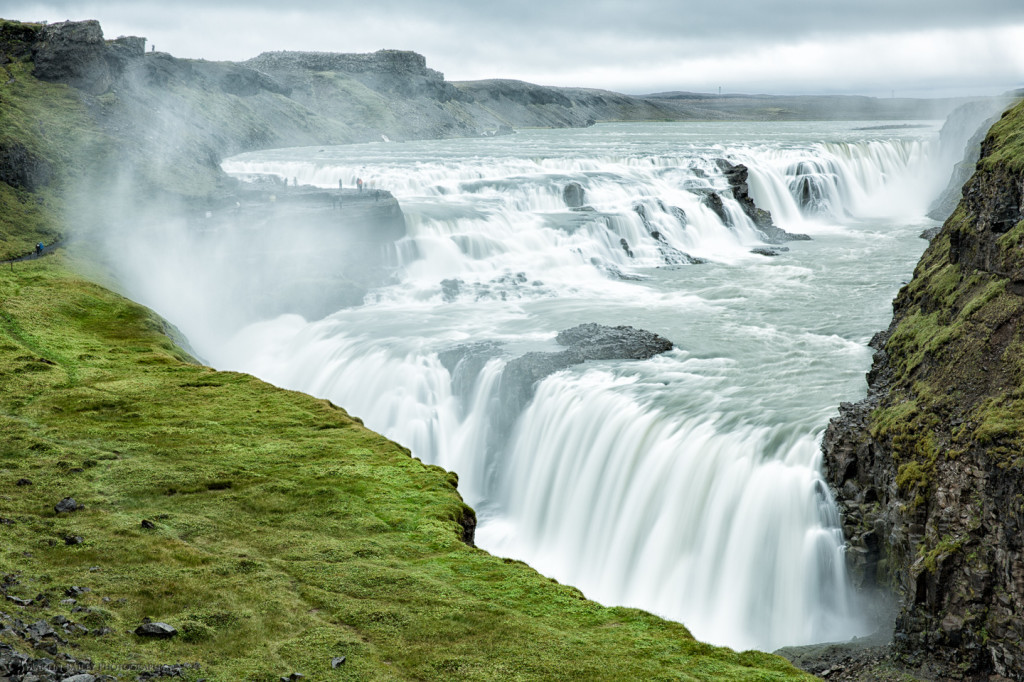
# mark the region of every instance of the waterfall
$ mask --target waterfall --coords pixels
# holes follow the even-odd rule
[[[919,254],[921,215],[944,178],[930,167],[936,130],[881,134],[827,125],[601,125],[578,131],[524,131],[506,138],[266,151],[229,159],[223,168],[242,179],[268,174],[330,189],[359,179],[396,194],[406,215],[407,234],[393,250],[398,282],[369,291],[363,303],[315,320],[292,314],[237,323],[229,334],[211,335],[208,322],[185,313],[192,298],[209,301],[219,289],[204,277],[202,292],[179,283],[174,299],[146,281],[168,281],[171,257],[133,259],[125,275],[142,301],[179,314],[171,319],[191,338],[204,339],[199,352],[218,368],[247,371],[278,385],[329,398],[425,460],[459,472],[461,494],[479,511],[478,543],[489,551],[521,559],[603,603],[641,607],[683,622],[701,639],[740,648],[762,648],[847,638],[868,629],[846,580],[837,511],[821,476],[818,442],[839,401],[857,397],[870,356],[865,341],[886,322],[882,314]],[[511,413],[500,397],[505,363],[530,351],[556,351],[555,332],[585,321],[650,329],[674,341],[677,349],[648,361],[595,361],[554,373],[538,383],[528,405]],[[750,196],[786,231],[811,234],[813,242],[792,242],[774,258],[751,252],[767,239],[729,190],[720,159],[747,166]],[[562,193],[570,182],[583,187],[586,206],[569,210]],[[238,276],[229,261],[219,261],[216,276],[228,283]],[[258,294],[259,278],[246,271],[247,292]],[[457,350],[479,341],[490,343],[477,353]]]

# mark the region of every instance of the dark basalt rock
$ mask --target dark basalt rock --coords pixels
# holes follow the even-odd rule
[[[732,221],[726,210],[722,199],[720,195],[713,191],[701,192],[701,203],[712,211],[724,225],[732,227]]]
[[[500,355],[502,351],[502,344],[497,342],[486,341],[461,345],[438,353],[439,361],[450,373],[453,393],[464,403],[469,399],[480,372],[489,360]]]
[[[568,348],[560,352],[531,352],[511,361],[505,366],[500,383],[500,399],[504,415],[517,415],[532,397],[537,382],[558,371],[591,360],[631,359],[643,360],[672,349],[673,345],[670,341],[652,332],[627,326],[612,327],[591,323],[564,330],[556,336],[556,342]]]
[[[49,184],[52,178],[52,170],[49,163],[35,156],[22,145],[16,142],[8,142],[0,145],[0,181],[17,188],[34,191]]]
[[[628,241],[624,238],[620,238],[620,245],[629,258],[633,258],[634,256],[633,252],[630,248]]]
[[[648,208],[643,204],[638,202],[633,205],[633,210],[640,218],[645,228],[653,239],[659,242],[658,250],[665,265],[674,266],[706,263],[704,259],[694,257],[670,245],[660,231],[655,228],[650,218]],[[658,200],[657,205],[660,210],[673,216],[679,223],[684,230],[688,224],[688,218],[684,210],[678,207],[665,205],[662,201]],[[626,251],[632,257],[632,251]]]
[[[580,208],[584,206],[585,202],[585,191],[581,184],[577,182],[571,182],[564,187],[562,195],[564,203],[570,208]]]
[[[1024,679],[1024,509],[1021,505],[1024,471],[1019,459],[1018,348],[1022,338],[1018,292],[1024,292],[1024,262],[1019,248],[1010,248],[1004,235],[1024,218],[1024,172],[998,157],[985,163],[989,154],[1011,146],[1020,128],[1005,126],[987,137],[978,169],[964,188],[961,204],[928,247],[915,273],[915,280],[897,295],[890,329],[871,341],[876,351],[864,401],[843,405],[823,436],[823,470],[838,503],[848,547],[847,564],[854,585],[866,591],[891,590],[898,609],[892,650],[906,664],[930,666],[930,679]],[[921,330],[919,319],[936,320],[934,330]]]
[[[741,208],[763,235],[768,243],[777,244],[785,241],[804,240],[810,240],[809,235],[789,233],[776,226],[769,211],[758,208],[749,194],[749,188],[748,181],[749,169],[743,164],[734,165],[724,159],[718,159],[716,162],[730,186],[734,198],[739,204]],[[718,198],[719,204],[722,199]],[[718,195],[708,195],[707,197]]]
[[[33,46],[34,75],[41,80],[62,82],[95,95],[105,93],[114,82],[115,74],[108,59],[109,52],[99,22],[94,20],[75,22],[69,21],[46,25],[40,30],[37,42]]]
[[[158,638],[171,638],[177,634],[177,630],[168,624],[160,622],[148,622],[138,626],[134,632],[138,636]]]
[[[654,333],[627,326],[610,327],[593,323],[581,325],[559,332],[556,337],[556,342],[569,348],[570,352],[577,354],[581,357],[580,361],[602,359],[648,359],[673,348],[673,344],[668,340]]]
[[[79,504],[74,498],[66,497],[56,504],[54,508],[55,512],[59,513],[72,512],[84,509],[84,506]]]
[[[961,199],[963,187],[973,173],[981,152],[981,146],[987,132],[995,122],[999,120],[999,113],[1007,106],[1009,102],[999,99],[968,102],[950,113],[940,131],[940,147],[954,143],[960,130],[974,130],[973,134],[965,144],[963,157],[955,166],[945,190],[929,207],[928,216],[936,220],[945,221],[953,212]]]

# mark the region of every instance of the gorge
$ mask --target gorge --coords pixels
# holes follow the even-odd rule
[[[989,180],[974,179],[974,203],[965,202],[927,252],[939,283],[904,290],[871,394],[882,403],[846,409],[827,435],[825,478],[819,468],[818,436],[839,400],[857,400],[867,364],[866,341],[889,321],[885,308],[925,245],[917,236],[935,223],[923,217],[974,129],[970,125],[940,147],[937,127],[885,129],[884,124],[588,123],[604,119],[665,119],[666,109],[586,92],[586,108],[566,92],[539,95],[532,85],[449,85],[416,55],[324,56],[317,78],[344,83],[357,97],[307,98],[309,55],[264,55],[246,66],[178,60],[140,53],[131,40],[107,46],[88,25],[71,46],[130,55],[94,72],[51,77],[72,82],[133,173],[101,184],[107,206],[89,205],[77,235],[117,278],[117,286],[176,324],[190,341],[190,351],[219,368],[245,371],[340,404],[411,450],[413,456],[458,472],[459,491],[476,510],[476,540],[483,548],[525,561],[603,603],[638,606],[683,622],[701,639],[736,647],[774,647],[865,634],[872,628],[847,583],[841,527],[854,545],[853,577],[856,588],[888,585],[892,575],[903,610],[897,622],[897,648],[918,663],[933,659],[962,673],[1018,675],[1012,515],[996,520],[930,518],[948,504],[951,484],[933,472],[946,472],[955,460],[938,454],[948,442],[969,453],[976,471],[986,472],[987,445],[1013,450],[1012,397],[991,400],[977,377],[952,377],[973,387],[971,415],[956,413],[957,433],[929,436],[952,409],[899,372],[926,372],[946,343],[1002,334],[1012,346],[1013,237],[1020,206],[1010,145],[1015,117],[985,144]],[[599,354],[586,365],[550,360],[564,352],[555,335],[579,324],[623,325],[657,331],[676,347],[640,362]],[[401,205],[404,225],[367,237],[355,248],[326,234],[341,216],[364,209],[376,215]],[[975,335],[945,332],[942,306],[954,299],[964,315],[988,315]],[[569,125],[573,130],[524,130],[456,142],[410,139],[417,137],[491,133],[504,126]],[[532,355],[564,371],[528,370],[513,390],[507,368]],[[302,213],[320,199],[337,195],[341,204],[316,207],[325,226],[309,225]],[[229,155],[255,148],[314,144],[224,160],[224,169],[244,180],[221,175],[219,163]],[[951,267],[988,272],[958,288]],[[1019,486],[996,475],[974,475],[1011,495]],[[441,113],[417,118],[418,98],[441,103]],[[968,585],[971,593],[944,600],[949,584]],[[473,525],[464,511],[455,513],[465,540]],[[959,497],[966,486],[961,473],[940,474],[954,481]],[[863,273],[863,258],[875,261],[886,273]],[[37,170],[48,154],[26,148]]]

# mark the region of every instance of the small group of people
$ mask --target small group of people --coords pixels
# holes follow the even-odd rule
[[[361,192],[363,191],[364,183],[361,178],[357,178],[355,183],[358,191]],[[338,185],[339,190],[343,189],[343,181],[339,178]]]

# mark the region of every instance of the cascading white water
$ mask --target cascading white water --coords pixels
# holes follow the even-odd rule
[[[868,362],[867,338],[886,323],[888,303],[920,253],[924,209],[945,178],[931,166],[936,128],[867,132],[848,124],[629,124],[570,131],[527,131],[505,138],[270,151],[233,158],[224,167],[237,175],[273,174],[324,187],[351,186],[356,178],[396,193],[406,214],[409,234],[396,248],[399,283],[369,292],[366,303],[312,322],[292,314],[241,326],[228,338],[210,334],[207,322],[181,314],[171,317],[215,366],[250,372],[277,384],[329,398],[423,458],[459,472],[461,493],[479,513],[478,543],[487,550],[521,559],[600,601],[642,607],[686,623],[697,637],[716,643],[765,649],[863,634],[866,625],[846,582],[836,511],[819,471],[819,437],[839,401],[856,397]],[[589,363],[548,376],[521,414],[503,414],[499,394],[503,364],[525,352],[555,350],[554,333],[584,321],[654,330],[675,342],[677,349],[651,360]],[[786,230],[813,235],[773,258],[751,253],[764,239],[727,191],[716,158],[748,165],[751,196]],[[174,307],[158,288],[145,285],[170,259],[139,258],[133,290],[155,309],[182,311],[191,297],[209,299],[209,292],[177,288]],[[504,344],[474,366],[446,367],[439,353],[478,340]],[[579,182],[592,210],[568,211],[561,193],[569,182]],[[725,223],[704,198],[710,191],[722,195]],[[232,265],[221,262],[218,276],[230,281]],[[709,262],[686,266],[686,255]]]

